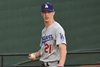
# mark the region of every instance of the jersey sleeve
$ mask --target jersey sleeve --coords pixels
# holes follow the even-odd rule
[[[41,33],[40,44],[40,48],[42,45],[42,35],[43,29]]]
[[[40,40],[40,48],[42,45],[42,37]]]
[[[39,51],[42,56],[43,51],[42,44],[42,38],[40,41],[40,50]]]
[[[66,41],[65,32],[63,28],[59,28],[57,29],[56,30],[56,45],[62,44],[62,43],[66,44]]]

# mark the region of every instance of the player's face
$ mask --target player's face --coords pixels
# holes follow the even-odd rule
[[[44,11],[46,12],[42,12],[41,14],[44,20],[44,22],[48,22],[52,20],[54,17],[55,12],[54,12]]]

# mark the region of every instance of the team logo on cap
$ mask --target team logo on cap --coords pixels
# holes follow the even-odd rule
[[[45,4],[45,8],[48,8],[48,6],[49,5]]]

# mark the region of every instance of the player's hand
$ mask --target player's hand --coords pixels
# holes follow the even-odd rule
[[[65,67],[63,65],[59,64],[58,63],[57,67]]]
[[[31,55],[30,53],[28,58],[31,60],[36,60],[36,57],[35,53],[31,53]]]

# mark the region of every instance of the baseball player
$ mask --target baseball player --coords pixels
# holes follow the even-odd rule
[[[40,57],[40,61],[42,61],[44,65],[44,67],[64,67],[65,62],[67,53],[66,46],[67,48],[66,43],[65,33],[64,30],[60,24],[54,20],[54,17],[55,13],[53,4],[49,3],[51,2],[45,2],[47,3],[43,3],[41,7],[41,14],[43,18],[45,27],[44,28],[42,31],[41,36],[41,40],[40,45],[41,49],[40,50],[33,53],[29,54],[29,59],[34,60],[38,57]]]

